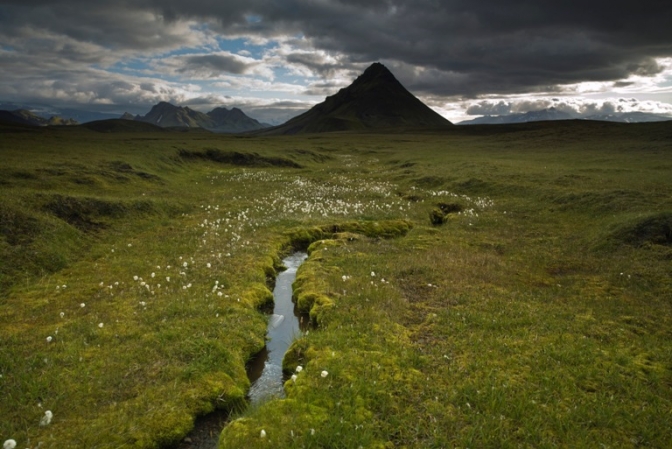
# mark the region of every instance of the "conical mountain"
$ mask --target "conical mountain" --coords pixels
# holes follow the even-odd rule
[[[414,129],[421,128],[444,128],[452,125],[451,123],[423,103],[406,89],[382,63],[374,63],[350,85],[304,113],[279,126],[270,129],[263,134],[285,134],[312,133],[355,130],[368,130],[398,128]]]

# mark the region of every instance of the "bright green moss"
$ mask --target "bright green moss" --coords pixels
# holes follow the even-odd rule
[[[272,292],[263,284],[258,283],[250,286],[248,288],[242,295],[242,302],[253,308],[258,309],[268,307],[272,307],[273,301],[274,301]]]

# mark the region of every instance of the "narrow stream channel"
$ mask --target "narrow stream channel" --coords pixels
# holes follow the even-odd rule
[[[302,319],[292,300],[292,285],[296,277],[297,269],[307,259],[307,253],[297,252],[283,259],[283,265],[288,268],[277,275],[273,293],[274,299],[274,307],[273,314],[268,317],[267,338],[267,344],[250,362],[247,367],[248,376],[252,384],[247,396],[252,404],[259,403],[274,397],[284,397],[282,366],[282,362],[284,355],[293,341],[299,336],[302,331],[308,328],[308,320]],[[173,449],[217,449],[219,435],[228,420],[228,414],[224,411],[216,411],[208,415],[197,419],[194,430],[181,442]]]
[[[267,333],[267,345],[248,366],[248,376],[252,384],[248,396],[252,404],[258,403],[273,397],[284,397],[282,366],[282,361],[286,352],[291,344],[299,335],[301,331],[301,320],[292,299],[292,284],[295,280],[298,267],[307,259],[307,253],[297,252],[284,259],[283,264],[288,268],[278,275],[273,293],[274,297],[274,312],[269,318]]]

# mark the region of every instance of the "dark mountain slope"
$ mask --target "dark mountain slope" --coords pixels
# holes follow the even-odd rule
[[[304,113],[283,124],[263,132],[263,134],[288,134],[399,128],[442,128],[451,126],[451,123],[423,103],[401,85],[391,72],[382,64],[374,63],[350,85]]]

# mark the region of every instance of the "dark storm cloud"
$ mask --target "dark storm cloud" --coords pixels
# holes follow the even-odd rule
[[[632,74],[651,75],[660,70],[653,58],[672,55],[672,10],[668,1],[645,0],[636,4],[601,0],[540,2],[529,0],[498,1],[434,0],[330,1],[289,0],[284,2],[255,0],[244,3],[237,15],[257,14],[262,20],[254,23],[232,22],[231,16],[218,11],[215,5],[210,12],[220,19],[222,30],[247,31],[269,36],[278,33],[303,33],[319,49],[348,55],[350,62],[384,60],[437,71],[428,78],[428,72],[407,73],[405,81],[410,88],[416,87],[427,93],[471,96],[490,92],[503,93],[553,90],[552,86],[587,81],[620,80]],[[203,8],[192,8],[174,0],[166,0],[173,14],[192,17],[203,13]]]
[[[340,57],[324,61],[304,55],[288,55],[286,62],[305,66],[327,78],[334,70],[381,60],[390,65],[403,83],[412,91],[429,95],[472,97],[487,93],[548,92],[557,90],[559,85],[588,81],[621,81],[631,75],[649,76],[661,70],[654,58],[672,56],[672,10],[668,0],[644,0],[634,3],[593,0],[576,1],[496,0],[248,0],[241,2],[210,0],[120,0],[115,2],[74,0],[24,1],[8,0],[0,8],[0,36],[11,45],[12,39],[38,30],[71,39],[75,43],[86,43],[119,52],[150,51],[193,45],[198,33],[188,25],[189,21],[208,24],[209,29],[222,34],[266,38],[302,35],[317,49]],[[190,61],[234,73],[246,71],[244,62],[216,58]],[[83,57],[104,60],[105,54],[85,48]]]

